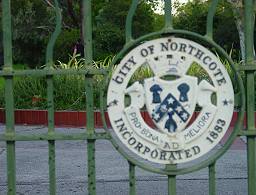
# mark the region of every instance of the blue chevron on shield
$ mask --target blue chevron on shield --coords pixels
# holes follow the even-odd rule
[[[146,97],[146,106],[149,113],[156,126],[161,131],[170,135],[174,135],[178,132],[182,131],[186,127],[192,116],[196,106],[198,91],[198,81],[196,77],[195,77],[185,75],[175,80],[164,80],[158,77],[152,77],[144,80],[144,86]]]

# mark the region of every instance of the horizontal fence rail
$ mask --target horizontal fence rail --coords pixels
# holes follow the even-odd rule
[[[103,75],[107,74],[107,72],[106,70],[98,69],[78,69],[80,70],[64,69],[59,70],[57,69],[49,69],[31,70],[22,70],[18,71],[12,70],[14,71],[10,71],[7,69],[2,70],[4,71],[0,71],[0,76],[4,77],[23,76],[33,76],[42,77],[60,75],[83,75],[88,76],[99,75]]]

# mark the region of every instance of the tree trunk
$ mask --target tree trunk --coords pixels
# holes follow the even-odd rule
[[[227,1],[231,4],[233,11],[234,17],[236,22],[236,26],[239,34],[240,43],[240,47],[242,60],[244,63],[245,59],[245,26],[244,11],[243,0],[229,0]],[[255,55],[255,48],[254,50],[254,57]],[[255,3],[255,8],[256,6],[256,1]],[[254,19],[255,21],[255,16]]]
[[[244,11],[243,4],[242,0],[229,0],[227,1],[231,4],[236,25],[238,32],[240,42],[240,46],[241,56],[243,63],[245,60],[245,41],[244,24]]]

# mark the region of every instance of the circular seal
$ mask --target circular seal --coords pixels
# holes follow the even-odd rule
[[[183,38],[169,37],[148,41],[140,45],[133,49],[124,57],[116,68],[110,80],[107,97],[108,112],[111,124],[118,137],[127,148],[144,159],[161,164],[177,164],[191,161],[200,157],[208,152],[216,146],[225,134],[230,124],[233,115],[234,105],[234,92],[231,80],[224,66],[216,56],[206,48],[199,44]],[[141,81],[132,82],[130,78],[142,67],[146,67],[152,71],[152,76]],[[205,71],[206,79],[201,75],[200,78],[188,74],[189,69],[193,66],[197,66]],[[150,125],[144,121],[140,110],[146,109],[154,125]],[[195,118],[194,113],[196,106],[201,110]]]

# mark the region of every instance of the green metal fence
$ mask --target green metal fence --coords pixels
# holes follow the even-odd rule
[[[242,80],[238,77],[236,81],[239,89],[238,96],[240,108],[240,114],[235,128],[229,139],[222,149],[207,160],[187,168],[179,168],[174,165],[169,165],[164,168],[155,168],[145,164],[127,155],[123,149],[122,150],[108,131],[101,133],[95,132],[94,123],[94,106],[92,77],[95,75],[108,75],[105,70],[84,69],[78,70],[59,70],[53,69],[53,53],[55,42],[61,30],[61,10],[59,6],[58,0],[54,0],[55,4],[56,18],[56,28],[47,46],[46,65],[45,69],[14,71],[12,68],[12,45],[11,0],[2,0],[2,12],[4,59],[4,67],[0,74],[5,80],[5,97],[6,129],[5,133],[0,135],[0,141],[6,142],[7,146],[7,162],[8,194],[12,195],[16,194],[16,184],[15,143],[18,141],[47,141],[49,150],[49,176],[50,190],[49,194],[56,194],[55,152],[55,141],[60,140],[87,140],[88,170],[88,191],[90,195],[96,194],[95,142],[100,139],[105,139],[110,141],[115,147],[127,160],[129,164],[130,195],[136,195],[136,187],[135,168],[138,166],[143,169],[168,176],[168,193],[171,195],[176,195],[176,176],[182,174],[199,170],[208,166],[209,172],[209,194],[213,195],[216,194],[215,163],[220,156],[225,153],[237,136],[247,136],[248,170],[248,194],[253,195],[256,191],[256,157],[255,149],[256,145],[255,138],[256,134],[254,114],[255,97],[254,82],[254,73],[256,69],[254,58],[253,44],[254,28],[254,0],[244,0],[245,12],[245,31],[246,59],[245,65],[238,68],[246,74],[246,97],[243,88]],[[45,78],[47,82],[48,122],[48,133],[37,135],[23,135],[15,132],[14,111],[13,80],[15,76],[37,76]],[[69,75],[71,74],[79,74],[85,76],[86,103],[87,119],[86,131],[78,134],[64,134],[55,132],[54,120],[53,81],[53,77],[57,75]],[[189,36],[205,42],[213,47],[233,64],[232,60],[229,57],[213,40],[213,18],[218,4],[218,0],[212,0],[206,23],[206,35],[201,35],[186,31],[174,29],[172,23],[171,0],[165,0],[165,25],[161,31],[149,34],[134,40],[132,34],[132,22],[139,0],[133,0],[127,17],[126,28],[126,44],[121,52],[118,54],[113,63],[114,64],[131,48],[138,43],[151,37],[156,37],[172,34]],[[91,8],[92,0],[83,0],[83,31],[85,50],[85,57],[88,64],[92,63],[93,58],[92,47],[92,15]],[[105,93],[101,93],[101,108],[105,129],[107,129],[104,113],[105,108]],[[241,130],[245,100],[246,98],[247,118],[245,130]],[[107,84],[102,87],[106,89]]]

